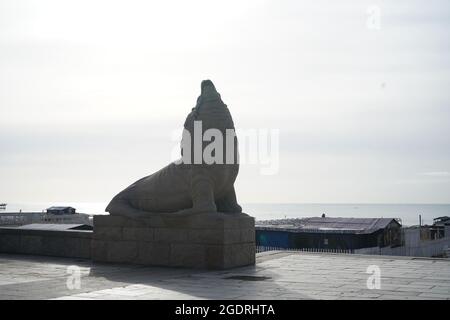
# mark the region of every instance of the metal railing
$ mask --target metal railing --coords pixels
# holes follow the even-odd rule
[[[448,252],[449,247],[450,249],[450,237],[435,240],[419,241],[416,245],[412,246],[388,247],[382,247],[384,248],[377,247],[356,249],[355,252],[357,254],[367,254],[382,255],[401,256],[424,257],[449,257]]]
[[[287,248],[271,246],[256,246],[256,253],[258,253],[270,251],[287,251],[302,252],[323,253],[329,253],[346,254],[350,254],[354,253],[353,250],[349,249],[337,249],[315,248]]]
[[[450,238],[444,238],[436,240],[421,242],[419,246],[403,246],[391,248],[392,247],[375,247],[356,249],[338,249],[316,248],[288,248],[273,246],[256,246],[256,253],[271,251],[281,251],[300,252],[323,253],[348,254],[384,255],[393,256],[429,257],[450,257]]]

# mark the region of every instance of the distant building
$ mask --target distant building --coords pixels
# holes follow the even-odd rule
[[[428,225],[420,226],[420,240],[424,241],[427,240],[435,240],[447,237],[450,237],[450,217],[447,216],[437,217],[437,218],[433,219],[433,225]]]
[[[93,226],[86,224],[52,224],[34,223],[32,224],[23,225],[18,227],[17,228],[17,229],[26,230],[46,230],[55,231],[76,230],[80,230],[89,231],[93,230]]]
[[[60,215],[76,214],[76,209],[71,207],[65,206],[67,207],[61,206],[54,206],[46,209],[47,214]]]
[[[266,221],[256,222],[256,242],[258,246],[269,246],[284,248],[303,248],[334,249],[351,250],[355,249],[372,247],[401,246],[401,224],[395,218],[333,218],[324,216],[308,218]]]
[[[450,217],[448,216],[443,216],[434,219],[433,228],[434,226],[435,232],[434,230],[435,235],[434,239],[448,237],[450,237]]]
[[[404,227],[402,229],[403,245],[406,247],[417,247],[420,245],[421,239],[421,227],[417,225],[418,226],[414,226]]]

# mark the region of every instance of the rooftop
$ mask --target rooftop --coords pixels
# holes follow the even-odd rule
[[[400,224],[395,218],[355,218],[333,217],[310,217],[308,218],[286,219],[277,220],[257,221],[256,225],[260,230],[265,229],[285,230],[301,232],[312,232],[310,231],[318,232],[338,232],[361,233],[372,233],[378,230],[386,228],[392,222]]]
[[[53,230],[57,231],[72,230],[93,230],[93,227],[89,225],[83,224],[64,224],[58,223],[60,224],[40,223],[30,223],[32,224],[28,224],[16,227],[17,229],[30,230]]]
[[[46,209],[49,210],[60,210],[71,209],[75,209],[75,208],[68,206],[53,206]]]
[[[0,299],[204,299],[445,299],[450,300],[450,260],[384,256],[286,252],[288,251],[275,251],[257,254],[257,265],[221,271],[212,271],[172,268],[164,268],[92,263],[88,260],[37,256],[0,254]],[[81,284],[79,289],[69,290],[67,285],[72,266],[78,266],[81,274]],[[366,272],[375,266],[381,272],[380,289],[368,289],[367,282],[370,275]]]

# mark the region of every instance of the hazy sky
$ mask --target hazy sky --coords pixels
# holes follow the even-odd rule
[[[73,201],[106,201],[132,182],[161,168],[169,162],[174,143],[171,133],[182,125],[187,114],[195,104],[201,80],[212,79],[232,113],[236,127],[244,129],[280,129],[279,172],[273,175],[262,175],[260,165],[242,165],[236,188],[240,202],[317,202],[450,203],[450,1],[361,1],[240,0],[142,1],[37,1],[0,0],[0,202]],[[373,5],[380,9],[379,30],[367,26],[368,8]]]

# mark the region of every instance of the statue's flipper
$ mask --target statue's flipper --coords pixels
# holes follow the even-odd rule
[[[110,213],[110,215],[115,216],[123,216],[132,218],[143,217],[144,217],[149,214],[145,212],[137,209],[132,206],[128,200],[118,197],[120,198],[114,198],[109,204],[105,210],[106,211]]]
[[[240,213],[242,212],[242,208],[237,202],[234,186],[232,186],[230,190],[227,192],[225,196],[220,199],[216,200],[216,204],[218,212],[231,213]]]

